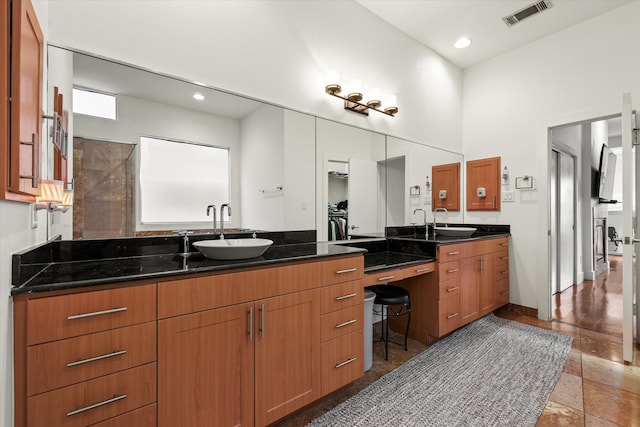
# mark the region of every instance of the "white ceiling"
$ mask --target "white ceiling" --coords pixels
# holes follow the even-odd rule
[[[460,67],[465,68],[587,20],[610,10],[631,2],[635,0],[551,0],[552,7],[528,18],[509,27],[503,22],[502,18],[536,2],[531,0],[355,0],[360,4],[381,18],[411,37]],[[457,49],[452,45],[461,36],[469,37],[472,41],[472,45],[465,49]]]

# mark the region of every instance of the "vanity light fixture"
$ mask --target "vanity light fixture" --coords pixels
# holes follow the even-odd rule
[[[384,104],[388,106],[383,108],[383,103],[380,99],[380,90],[372,88],[369,95],[370,101],[363,101],[364,97],[361,87],[361,82],[356,79],[351,82],[349,86],[349,93],[345,96],[341,96],[342,87],[338,82],[339,78],[336,72],[329,72],[329,81],[335,82],[328,84],[325,88],[325,92],[330,95],[344,100],[344,108],[348,110],[368,116],[370,110],[374,110],[393,117],[398,111],[396,104],[396,99],[395,95],[389,95]]]

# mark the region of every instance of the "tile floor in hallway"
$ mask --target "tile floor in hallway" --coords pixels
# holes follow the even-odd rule
[[[572,335],[574,339],[571,351],[561,377],[556,386],[537,425],[542,426],[640,426],[640,349],[635,348],[634,364],[625,365],[622,361],[622,342],[620,337],[604,333],[592,331],[561,322],[547,322],[506,308],[494,312],[497,316]],[[384,349],[381,343],[375,343],[373,368],[363,378],[292,415],[275,425],[283,427],[302,426],[337,405],[426,348],[423,344],[410,340],[407,353],[401,346],[390,345],[389,361],[384,361]]]

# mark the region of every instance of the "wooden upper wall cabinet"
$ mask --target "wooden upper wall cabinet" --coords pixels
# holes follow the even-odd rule
[[[44,37],[31,2],[27,0],[1,1],[0,12],[1,31],[0,38],[0,94],[2,101],[0,108],[0,128],[2,129],[0,137],[0,148],[2,155],[0,162],[0,198],[28,202],[34,202],[39,190],[42,116],[42,86]]]
[[[500,157],[489,158],[469,161],[466,162],[466,189],[467,211],[500,211],[501,190],[500,181],[500,165],[501,161]]]
[[[449,211],[460,211],[460,163],[451,163],[453,164],[436,165],[432,167],[432,210],[439,208],[445,208]],[[447,192],[442,194],[442,191]]]

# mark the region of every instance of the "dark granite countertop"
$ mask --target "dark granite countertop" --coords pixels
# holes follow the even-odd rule
[[[366,249],[323,243],[298,243],[280,244],[276,241],[261,257],[242,260],[212,260],[206,258],[198,252],[191,252],[187,258],[178,253],[140,253],[136,255],[130,255],[96,258],[90,259],[79,257],[57,255],[48,260],[41,254],[37,256],[30,251],[14,255],[14,269],[12,295],[74,288],[86,286],[181,275],[253,267],[275,265],[288,262],[309,260],[326,257],[365,253]],[[24,258],[31,263],[20,263],[20,256]],[[56,252],[56,242],[49,242],[55,248],[49,252]],[[104,247],[107,243],[111,240],[102,242]],[[132,251],[130,247],[125,252]]]
[[[394,239],[432,242],[436,244],[443,244],[479,240],[489,238],[505,237],[510,236],[510,225],[504,225],[468,224],[450,224],[450,226],[473,227],[478,229],[470,237],[452,237],[448,236],[434,235],[431,225],[428,226],[429,233],[425,233],[427,227],[423,226],[408,226],[386,227],[387,239]]]
[[[350,246],[368,250],[364,255],[365,273],[369,273],[381,270],[400,267],[427,262],[435,261],[436,247],[432,242],[409,241],[381,239],[376,240],[362,241],[350,241],[347,243],[339,244],[339,246]]]

